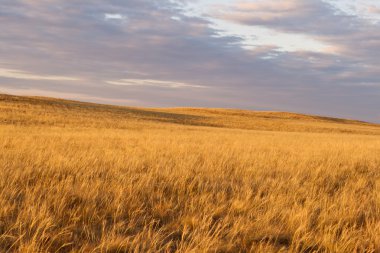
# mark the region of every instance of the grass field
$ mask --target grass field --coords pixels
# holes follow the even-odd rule
[[[221,252],[380,252],[380,126],[362,122],[278,112],[256,112],[235,110],[182,108],[160,109],[117,107],[44,98],[19,97],[0,95],[0,252]]]

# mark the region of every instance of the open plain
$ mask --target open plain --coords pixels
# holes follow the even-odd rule
[[[380,126],[363,122],[279,112],[264,112],[220,109],[174,108],[170,109],[136,108],[102,105],[46,98],[0,95],[0,252],[380,252]]]

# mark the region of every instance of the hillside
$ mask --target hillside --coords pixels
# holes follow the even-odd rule
[[[288,113],[216,109],[182,108],[161,109],[122,107],[46,98],[0,95],[0,252],[55,252],[70,253],[105,252],[109,253],[124,252],[263,252],[380,252],[380,126],[363,122]]]
[[[148,123],[157,127],[163,127],[169,124],[188,126],[198,126],[256,130],[302,132],[334,132],[368,134],[380,134],[380,125],[373,124],[357,121],[292,113],[222,109],[180,108],[161,109],[153,108],[140,108],[104,105],[57,99],[40,97],[25,97],[5,95],[0,95],[0,124],[60,126],[74,126],[104,128],[114,128],[121,129],[137,127],[141,124]]]

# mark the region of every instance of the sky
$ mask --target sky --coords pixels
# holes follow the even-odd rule
[[[371,0],[146,0],[69,0],[0,0],[0,93],[47,96],[119,105],[155,107],[213,107],[296,112],[362,120],[380,123],[380,2]]]

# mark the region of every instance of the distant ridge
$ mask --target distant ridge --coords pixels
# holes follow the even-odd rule
[[[236,109],[201,108],[145,108],[109,105],[45,97],[16,96],[4,94],[0,94],[0,124],[14,124],[64,126],[77,126],[84,127],[89,126],[99,128],[128,128],[137,123],[141,125],[145,123],[154,124],[150,127],[161,127],[167,124],[175,124],[185,126],[197,126],[252,130],[302,132],[332,132],[366,134],[380,134],[380,125],[361,121],[286,112],[240,110]]]

